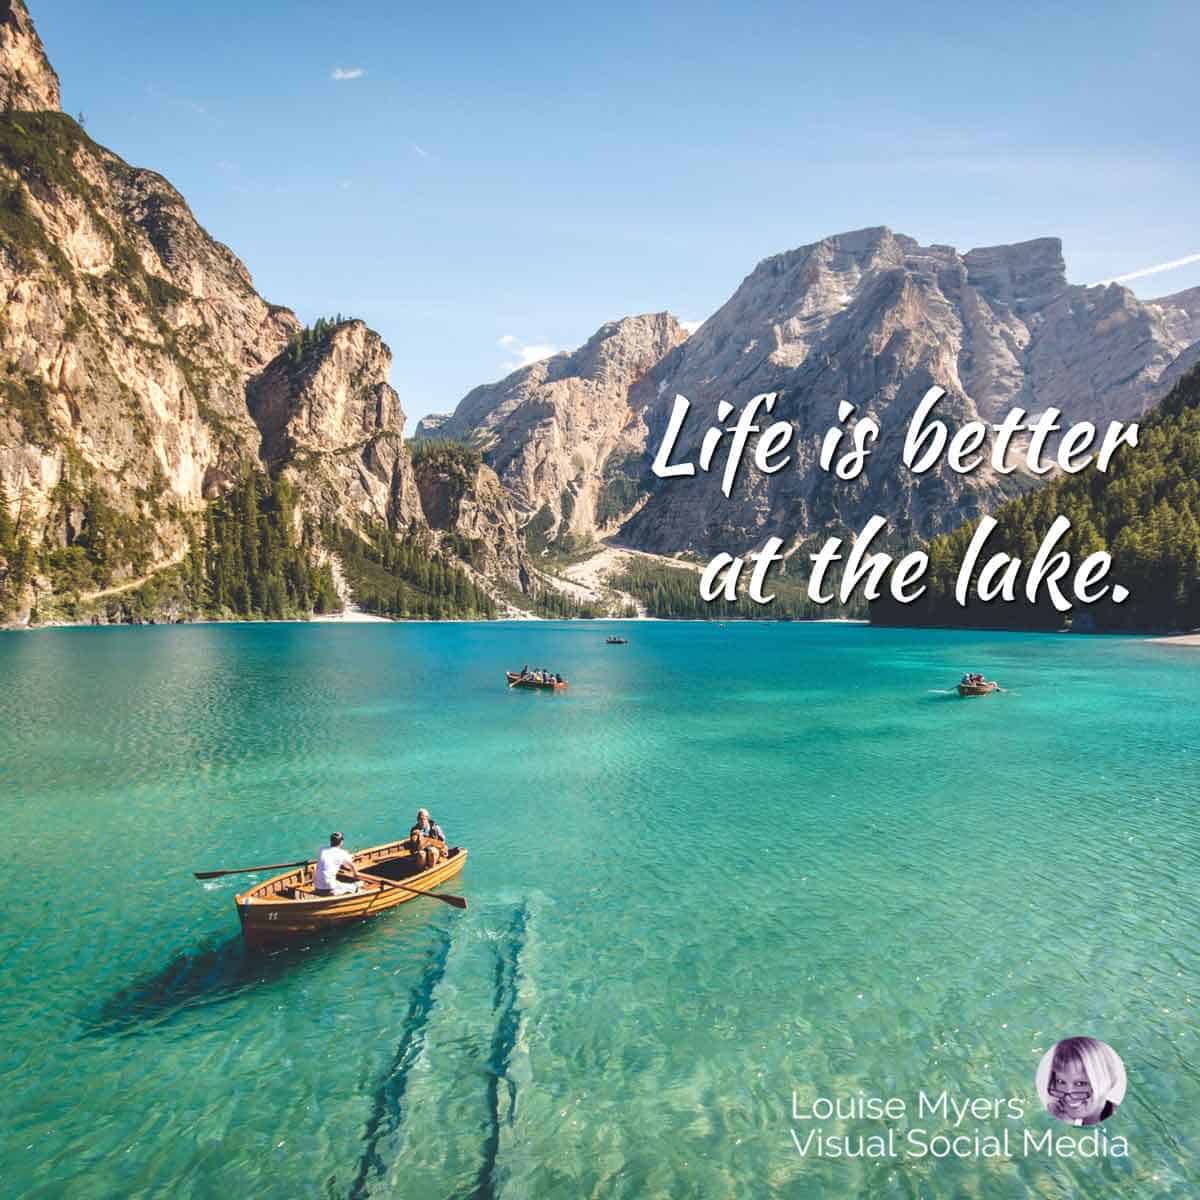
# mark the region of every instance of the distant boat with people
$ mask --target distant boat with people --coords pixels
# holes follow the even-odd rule
[[[985,679],[981,674],[970,673],[963,676],[958,685],[958,692],[961,697],[967,697],[987,695],[999,690],[999,684],[995,681]]]
[[[562,690],[568,688],[568,681],[559,674],[540,669],[532,669],[525,667],[519,672],[507,671],[506,676],[509,688],[525,688],[545,690]]]
[[[611,645],[628,645],[628,639],[617,636],[610,636],[606,638],[606,644]]]

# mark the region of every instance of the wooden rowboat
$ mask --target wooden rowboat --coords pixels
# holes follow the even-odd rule
[[[998,690],[999,684],[995,681],[985,681],[981,683],[958,683],[958,690],[960,697],[981,696],[990,694]]]
[[[309,865],[277,876],[234,897],[245,940],[256,943],[308,936],[353,923],[420,897],[410,890],[364,882],[359,893],[317,897],[313,890],[314,864]],[[448,856],[424,871],[416,864],[406,841],[396,841],[360,851],[352,855],[357,870],[427,891],[461,873],[469,852],[463,847],[446,848],[443,843],[427,839],[427,844],[439,847]]]
[[[531,676],[524,676],[517,672],[510,671],[505,674],[510,687],[520,687],[547,690],[560,690],[568,688],[567,680],[558,681],[540,681]]]

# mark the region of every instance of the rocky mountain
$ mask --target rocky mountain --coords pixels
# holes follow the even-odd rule
[[[5,64],[0,76],[0,112],[58,110],[61,104],[59,79],[50,65],[39,37],[21,0],[0,0],[0,63]]]
[[[636,550],[744,553],[776,534],[792,547],[833,529],[856,530],[879,512],[899,539],[926,538],[975,517],[1032,482],[1018,475],[931,473],[917,478],[898,464],[904,433],[917,402],[934,383],[947,390],[938,414],[949,421],[998,420],[1013,407],[1062,410],[1065,422],[1135,417],[1200,358],[1200,288],[1144,303],[1123,287],[1070,285],[1056,238],[960,252],[874,227],[836,236],[766,259],[691,337],[668,312],[606,323],[587,343],[469,392],[451,414],[424,418],[412,454],[385,344],[360,321],[319,321],[311,328],[258,294],[243,263],[198,224],[182,196],[160,175],[125,163],[59,110],[59,85],[22,0],[0,0],[0,617],[72,608],[175,571],[179,612],[201,591],[254,598],[327,596],[331,554],[346,557],[381,611],[442,615],[464,598],[479,613],[481,588],[508,598],[558,585],[532,564],[527,548],[571,550],[607,535]],[[720,493],[720,472],[660,481],[648,471],[678,393],[694,404],[673,458],[693,459],[722,399],[739,407],[763,391],[780,394],[773,416],[796,426],[792,463],[772,477],[744,468],[731,499]],[[821,440],[846,401],[884,428],[863,476],[843,483],[816,465]],[[241,552],[209,544],[234,529]],[[322,580],[295,565],[306,554]]]
[[[1200,287],[1195,287],[1148,302],[1161,311],[1163,319],[1171,335],[1184,343],[1193,343],[1200,340]]]
[[[248,409],[261,434],[260,457],[273,473],[288,476],[304,506],[325,520],[344,524],[383,523],[402,532],[418,532],[423,522],[421,505],[403,435],[405,418],[397,394],[387,381],[392,356],[383,341],[361,321],[349,320],[318,331],[311,341],[296,339],[245,387]]]
[[[857,529],[879,512],[900,539],[927,538],[984,512],[1034,482],[1027,474],[996,475],[985,466],[964,477],[945,469],[916,478],[899,463],[903,437],[918,401],[934,383],[947,391],[937,414],[954,425],[977,418],[994,423],[1018,405],[1033,416],[1052,406],[1062,410],[1063,421],[1129,419],[1145,410],[1200,354],[1200,288],[1144,303],[1118,284],[1090,287],[1069,284],[1058,238],[960,252],[946,245],[925,246],[880,226],[840,235],[764,260],[691,338],[669,314],[635,317],[605,325],[581,350],[544,360],[467,394],[452,415],[426,418],[417,436],[460,439],[480,447],[508,490],[535,547],[544,540],[568,546],[614,532],[623,546],[664,553],[748,550],[777,534],[792,548],[828,529]],[[794,462],[770,478],[746,468],[728,500],[720,491],[720,472],[659,481],[648,471],[678,393],[693,403],[674,461],[692,461],[722,399],[740,406],[763,391],[780,393],[771,420],[789,419],[799,432]],[[845,483],[817,467],[820,442],[844,401],[877,421],[884,432],[862,477]]]
[[[413,456],[416,484],[424,519],[452,550],[484,580],[503,580],[518,587],[522,593],[529,591],[534,578],[527,557],[522,523],[497,475],[479,456],[456,447],[432,443],[418,444]]]
[[[419,439],[424,438],[435,438],[441,436],[442,427],[450,420],[453,414],[445,413],[432,413],[420,418],[414,431],[414,437]]]
[[[760,392],[780,392],[772,418],[790,420],[800,433],[796,459],[773,477],[744,468],[730,500],[719,491],[719,474],[654,481],[650,498],[622,528],[621,541],[646,550],[744,551],[777,534],[793,545],[804,535],[838,526],[858,530],[873,513],[885,515],[900,535],[927,537],[977,515],[1023,485],[1018,476],[998,477],[985,468],[963,477],[947,471],[916,477],[899,465],[904,433],[920,397],[935,383],[947,391],[938,414],[955,422],[977,418],[994,422],[1018,404],[1033,415],[1054,405],[1066,422],[1134,417],[1154,402],[1198,335],[1187,296],[1146,304],[1119,285],[1087,287],[1067,283],[1060,241],[1052,238],[961,253],[946,245],[925,246],[880,226],[832,237],[763,261],[719,310],[649,373],[656,397],[644,413],[652,448],[661,443],[676,393],[693,401],[693,416],[678,443],[676,461],[692,460],[720,399],[740,406]],[[816,466],[820,442],[844,400],[877,420],[884,432],[861,478],[840,482]]]
[[[0,437],[0,496],[43,565],[23,578],[18,614],[81,583],[54,568],[103,509],[107,536],[92,582],[116,586],[181,560],[207,503],[227,493],[246,469],[268,470],[294,484],[296,526],[383,524],[400,536],[418,536],[436,553],[442,539],[426,522],[404,438],[404,415],[388,380],[391,352],[362,322],[326,323],[305,331],[293,313],[260,298],[243,263],[199,226],[181,195],[159,174],[131,166],[95,142],[58,108],[58,82],[21,0],[0,0]],[[491,558],[509,564],[510,546]],[[503,503],[489,488],[486,506]],[[506,581],[520,583],[516,563]]]
[[[479,447],[503,484],[518,513],[538,537],[569,545],[569,538],[586,541],[615,529],[637,500],[647,433],[642,414],[654,397],[646,382],[647,373],[688,336],[676,319],[666,312],[628,317],[604,325],[584,346],[572,353],[562,353],[524,367],[499,382],[478,387],[463,398],[452,415],[426,421],[417,436],[465,440]]]
[[[1190,343],[1170,365],[1160,379],[1160,394],[1175,385],[1195,366],[1200,363],[1200,287],[1196,287],[1149,302],[1161,311],[1163,319],[1172,335],[1181,342]]]

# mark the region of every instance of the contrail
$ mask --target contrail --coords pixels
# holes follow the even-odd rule
[[[1096,286],[1101,286],[1112,283],[1122,283],[1147,277],[1192,264],[1200,261],[1200,252],[1164,263],[1144,268],[1116,277],[1100,281]]]

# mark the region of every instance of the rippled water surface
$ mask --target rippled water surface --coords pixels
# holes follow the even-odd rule
[[[1200,838],[1196,814],[1200,654],[1128,640],[884,631],[854,626],[636,623],[626,647],[604,646],[604,625],[244,625],[0,635],[0,795],[7,846],[0,934],[0,1151],[5,1195],[51,1197],[725,1197],[1127,1197],[1192,1195],[1200,1136]],[[890,1096],[1021,1097],[1024,1121],[904,1117],[896,1128],[976,1134],[1066,1131],[1041,1113],[1032,1085],[1038,1057],[1057,1038],[1085,1032],[1109,1041],[1128,1064],[1129,1096],[1103,1132],[1128,1139],[1128,1157],[801,1158],[793,1143],[792,1096]],[[196,883],[193,870],[309,857],[336,826],[354,847],[402,836],[423,804],[472,855],[456,883],[470,910],[418,900],[334,939],[263,957],[243,952],[232,897],[252,876]],[[507,691],[504,668],[544,663],[572,679],[565,696]],[[963,702],[948,690],[966,668],[998,677],[1007,693]],[[825,1133],[880,1134],[880,1121],[827,1121]]]

